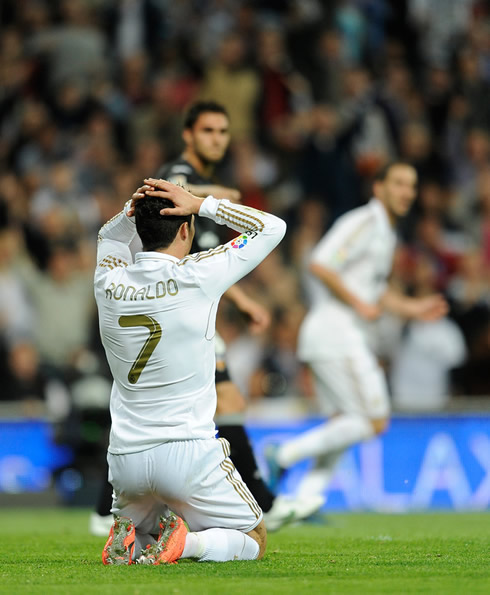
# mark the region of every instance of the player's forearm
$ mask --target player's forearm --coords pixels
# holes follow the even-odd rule
[[[310,263],[310,272],[320,280],[338,300],[356,310],[360,301],[355,294],[348,289],[337,272],[331,269],[328,269],[316,263]]]
[[[227,199],[233,202],[239,202],[241,198],[241,193],[235,189],[213,184],[187,184],[186,186],[191,193],[199,197],[206,197],[211,195],[217,199]]]
[[[404,318],[413,318],[416,314],[415,307],[416,309],[416,301],[415,299],[405,295],[394,289],[389,287],[382,296],[380,300],[380,304],[383,309]]]
[[[212,220],[219,224],[227,226],[242,233],[226,244],[210,251],[209,258],[201,259],[196,270],[202,280],[202,287],[209,297],[215,298],[221,296],[232,286],[257,266],[277,246],[284,236],[286,229],[286,223],[273,215],[247,207],[232,204],[226,200],[218,201],[212,197],[208,197],[203,202],[199,214]],[[253,316],[248,307],[248,314]]]
[[[98,237],[99,241],[104,240],[110,240],[120,242],[126,245],[129,245],[133,239],[136,233],[136,228],[134,220],[134,217],[130,217],[126,214],[130,205],[130,201],[128,201],[123,210],[107,222],[99,231]]]
[[[237,285],[233,285],[223,294],[223,298],[224,297],[228,299],[240,310],[241,310],[244,303],[248,298],[241,288]]]
[[[125,266],[131,262],[131,254],[129,245],[135,236],[136,232],[136,226],[134,221],[134,217],[128,217],[127,212],[131,203],[129,200],[122,211],[110,220],[100,229],[98,237],[97,254],[97,260],[99,267],[105,267],[104,271],[112,268],[121,264]],[[100,271],[98,266],[97,271]]]
[[[203,202],[198,215],[210,218],[220,225],[224,225],[236,231],[248,235],[247,240],[253,241],[257,237],[268,238],[276,238],[275,245],[277,245],[284,235],[286,230],[286,223],[280,218],[268,213],[246,206],[234,204],[225,199],[217,200],[213,197],[208,197]]]

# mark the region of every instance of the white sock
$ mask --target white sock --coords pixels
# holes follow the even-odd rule
[[[234,560],[253,560],[257,558],[260,549],[258,543],[246,534],[236,530],[216,528],[206,530],[187,534],[185,546],[181,558],[195,558],[200,562],[209,561],[222,562]]]
[[[304,475],[301,481],[296,494],[298,498],[308,498],[312,496],[323,496],[325,491],[331,480],[334,471],[340,458],[345,451],[339,450],[322,457],[322,462]]]
[[[181,558],[200,558],[204,553],[205,549],[205,545],[204,540],[200,538],[200,533],[190,532],[186,535],[186,540],[183,552],[182,553]]]
[[[301,434],[297,437],[281,445],[277,455],[277,462],[282,467],[287,468],[299,461],[311,457],[317,457],[334,451],[343,450],[352,445],[372,437],[375,433],[370,420],[359,415],[344,414],[333,418],[326,423]]]

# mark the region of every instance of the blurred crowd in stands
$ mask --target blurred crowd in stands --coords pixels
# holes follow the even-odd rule
[[[393,281],[418,296],[436,290],[444,293],[451,304],[450,316],[442,321],[425,325],[384,318],[377,324],[378,352],[386,364],[395,403],[400,409],[443,408],[449,395],[490,395],[490,23],[490,1],[473,0],[1,0],[0,11],[0,400],[22,401],[27,415],[45,414],[68,427],[88,410],[106,415],[111,381],[99,340],[92,284],[97,229],[118,211],[141,181],[182,150],[180,135],[184,110],[195,99],[213,99],[225,105],[231,117],[232,146],[217,176],[223,184],[241,189],[243,203],[271,211],[288,220],[288,235],[280,247],[242,283],[245,290],[271,309],[274,321],[265,337],[249,335],[246,321],[230,306],[222,304],[218,325],[229,347],[229,364],[236,381],[251,400],[311,394],[311,381],[295,355],[297,330],[309,303],[311,288],[305,267],[310,251],[338,215],[369,200],[373,172],[390,159],[400,158],[413,164],[419,173],[419,199],[401,228]],[[89,424],[84,433],[98,432]]]

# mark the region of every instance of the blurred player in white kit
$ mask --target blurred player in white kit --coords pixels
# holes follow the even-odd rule
[[[408,212],[416,196],[417,176],[415,169],[405,162],[392,162],[380,171],[374,183],[374,197],[365,205],[349,212],[339,218],[313,251],[309,269],[316,281],[313,304],[301,326],[298,348],[299,359],[308,364],[313,374],[317,397],[322,413],[329,417],[328,421],[280,445],[269,445],[267,452],[272,487],[276,486],[285,469],[306,458],[314,457],[314,468],[306,474],[298,488],[297,496],[323,493],[343,452],[349,447],[383,432],[387,427],[390,415],[389,395],[384,373],[369,345],[369,323],[375,320],[386,310],[405,318],[426,321],[437,319],[447,313],[447,304],[441,295],[416,298],[405,296],[388,285],[396,242],[395,226],[398,219]]]
[[[102,555],[104,564],[130,564],[136,561],[147,564],[171,563],[180,558],[192,558],[201,561],[251,560],[262,557],[266,543],[266,532],[261,510],[229,458],[229,442],[217,438],[213,419],[216,407],[214,334],[216,311],[222,294],[266,257],[279,243],[285,232],[285,223],[275,216],[211,197],[200,199],[168,181],[150,179],[133,197],[122,212],[100,230],[95,278],[95,292],[102,340],[114,380],[111,398],[112,423],[108,456],[110,480],[114,489],[113,511],[115,520]],[[228,243],[207,251],[189,255],[195,229],[194,215],[207,218],[241,233]],[[129,245],[137,232],[142,242],[144,251],[137,254],[133,264]]]

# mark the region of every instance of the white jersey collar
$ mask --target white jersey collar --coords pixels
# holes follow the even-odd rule
[[[393,232],[393,226],[392,226],[385,207],[383,203],[376,197],[372,197],[369,202],[369,206],[371,207],[374,212],[377,219],[382,225],[388,228]]]
[[[171,262],[176,263],[180,262],[180,259],[172,255],[154,251],[149,251],[145,252],[140,252],[136,253],[135,258],[135,262],[142,261],[157,261],[166,260]]]

